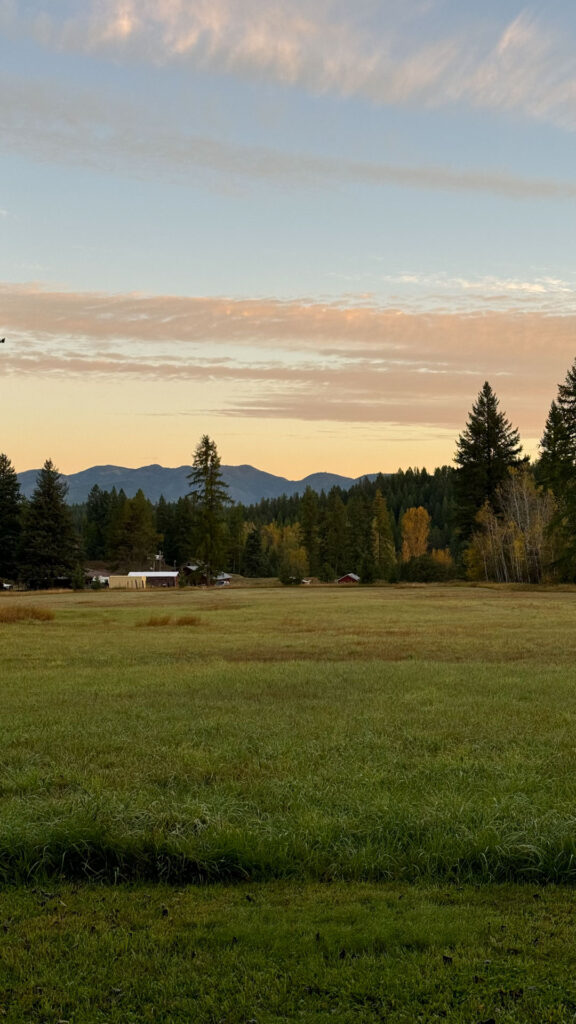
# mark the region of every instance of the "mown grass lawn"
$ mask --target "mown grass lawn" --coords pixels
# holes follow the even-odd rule
[[[8,1020],[132,1021],[367,1020],[576,1020],[576,998],[568,949],[573,940],[572,889],[576,873],[576,591],[410,588],[189,591],[135,594],[1,595],[2,715],[0,762],[0,978]]]

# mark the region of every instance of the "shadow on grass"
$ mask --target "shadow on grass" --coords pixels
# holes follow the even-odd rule
[[[202,843],[195,857],[192,843],[142,836],[134,839],[116,838],[96,828],[75,837],[62,830],[54,830],[41,841],[29,838],[0,843],[0,883],[10,885],[56,878],[69,881],[90,880],[116,884],[131,882],[158,882],[202,885],[216,882],[231,883],[248,881],[261,882],[282,879],[325,882],[348,881],[362,882],[419,881],[461,884],[522,883],[576,885],[576,846],[573,837],[549,837],[537,845],[497,836],[487,845],[480,845],[472,835],[467,841],[448,842],[443,849],[432,850],[412,845],[408,835],[380,848],[316,843],[305,849],[296,840],[276,850],[270,843],[253,841],[247,836],[228,842],[221,837]]]

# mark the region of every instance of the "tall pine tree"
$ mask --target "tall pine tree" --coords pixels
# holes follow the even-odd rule
[[[476,516],[486,502],[498,512],[498,490],[507,477],[509,469],[520,464],[521,448],[519,433],[499,409],[499,402],[489,383],[485,382],[469,415],[467,426],[459,437],[454,461],[458,467],[455,484],[458,523],[463,538],[468,540],[474,529]]]
[[[33,587],[45,587],[58,585],[65,579],[71,579],[78,561],[79,553],[78,539],[74,529],[71,512],[66,502],[67,487],[51,460],[47,460],[38,475],[35,489],[25,511],[21,541],[20,578]]]
[[[17,556],[21,530],[22,510],[22,499],[17,475],[9,458],[3,452],[0,456],[0,578],[15,579],[17,575]]]
[[[557,403],[553,401],[547,418],[543,435],[540,444],[540,456],[536,469],[538,482],[542,484],[547,490],[551,490],[559,500],[562,496],[574,472],[573,444],[563,411]]]
[[[126,500],[123,507],[117,530],[115,555],[119,563],[129,570],[145,569],[151,564],[158,549],[160,536],[156,529],[154,508],[140,488],[134,497]]]
[[[109,549],[109,538],[111,511],[111,497],[109,492],[101,489],[96,483],[89,492],[86,504],[85,553],[90,559],[106,559]]]
[[[573,460],[576,456],[576,359],[572,366],[567,372],[564,382],[558,386],[558,406],[562,414],[565,426],[572,445],[572,452]]]
[[[204,434],[195,449],[192,470],[187,478],[190,484],[195,523],[196,549],[195,555],[203,564],[208,583],[214,574],[223,568],[226,552],[226,527],[225,514],[226,506],[231,503],[228,493],[228,489],[223,479],[220,467],[221,463],[215,442]]]
[[[392,526],[390,515],[386,501],[379,489],[377,489],[372,508],[373,516],[372,526],[373,530],[374,553],[377,567],[377,575],[384,580],[390,580],[394,578],[396,570],[396,556]]]
[[[540,458],[537,468],[537,479],[555,495],[557,509],[553,525],[557,538],[559,552],[556,565],[563,579],[573,581],[576,577],[576,360],[567,372],[564,382],[558,386],[557,402],[552,403],[540,445]]]

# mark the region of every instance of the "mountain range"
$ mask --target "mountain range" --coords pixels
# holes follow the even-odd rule
[[[67,500],[69,504],[77,504],[85,502],[92,487],[96,484],[102,490],[123,489],[127,497],[133,497],[139,489],[155,504],[162,494],[167,501],[173,502],[191,492],[188,478],[192,468],[188,465],[175,468],[167,468],[155,464],[134,469],[109,465],[97,466],[69,475],[61,474],[61,478],[68,486]],[[221,466],[222,476],[229,489],[229,494],[233,501],[247,505],[257,503],[263,499],[303,493],[308,486],[318,492],[337,486],[347,489],[364,477],[354,478],[324,472],[314,473],[300,480],[294,481],[259,470],[249,465],[235,466]],[[30,497],[35,487],[38,470],[29,470],[17,474],[23,495]],[[379,474],[369,474],[368,479],[373,479]]]

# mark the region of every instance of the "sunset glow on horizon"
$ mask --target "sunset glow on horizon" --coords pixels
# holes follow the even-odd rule
[[[0,173],[0,368],[3,436],[0,444],[18,471],[39,467],[48,456],[66,474],[97,464],[175,466],[189,463],[199,436],[214,437],[224,465],[248,464],[294,480],[321,470],[350,476],[451,463],[458,434],[484,381],[489,380],[530,455],[534,455],[555,390],[576,357],[575,149],[576,17],[566,1],[548,9],[492,0],[481,7],[444,0],[345,4],[339,0],[245,0],[241,7],[230,0],[62,0],[0,0],[0,120],[3,156]]]

